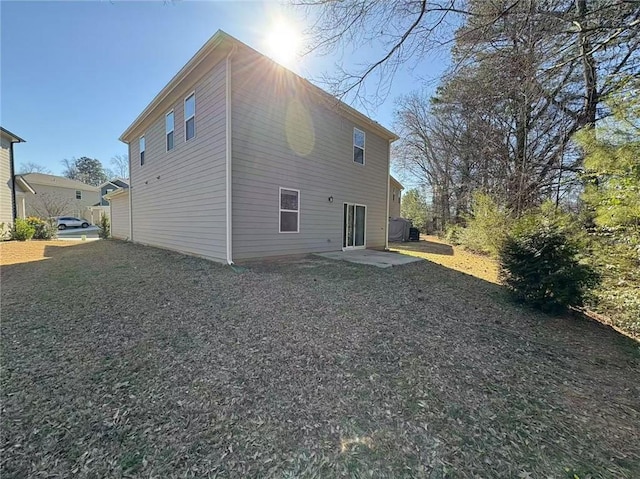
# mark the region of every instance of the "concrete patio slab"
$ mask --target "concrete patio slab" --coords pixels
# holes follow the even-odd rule
[[[398,266],[419,261],[423,261],[423,259],[415,257],[388,252],[364,249],[366,250],[354,250],[323,253],[318,253],[317,255],[325,258],[337,260],[342,260],[354,263],[376,266],[382,268],[388,268],[394,266]]]

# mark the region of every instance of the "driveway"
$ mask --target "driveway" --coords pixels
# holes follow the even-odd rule
[[[81,239],[84,235],[88,239],[95,239],[99,238],[99,227],[91,225],[87,228],[68,228],[64,230],[58,230],[57,234],[59,239]]]
[[[640,478],[640,360],[638,344],[599,324],[577,318],[541,316],[506,302],[499,286],[427,261],[386,269],[311,256],[289,261],[251,262],[236,270],[198,258],[112,240],[88,242],[47,242],[37,257],[8,254],[30,244],[0,243],[0,261],[10,257],[16,263],[1,266],[2,335],[0,389],[2,393],[2,477],[127,477],[396,478],[549,477]]]

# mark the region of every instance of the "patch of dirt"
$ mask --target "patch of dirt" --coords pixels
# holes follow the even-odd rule
[[[239,270],[176,253],[109,240],[47,250],[48,260],[2,266],[1,377],[2,417],[0,466],[3,478],[44,477],[214,477],[313,478],[324,477],[429,478],[524,477],[640,478],[640,356],[637,344],[598,324],[570,318],[544,316],[506,303],[499,286],[427,261],[386,269],[312,257],[302,260],[252,263]]]
[[[422,236],[420,242],[390,243],[389,247],[391,250],[399,253],[423,258],[451,269],[462,272],[499,285],[497,262],[489,257],[476,254],[467,251],[460,247],[452,246],[444,242],[435,236]]]

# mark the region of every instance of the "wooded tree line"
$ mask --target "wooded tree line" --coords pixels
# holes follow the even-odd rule
[[[79,158],[65,159],[62,162],[64,168],[62,176],[80,181],[86,184],[94,186],[98,186],[107,181],[116,178],[128,178],[129,172],[128,157],[125,155],[116,155],[110,160],[111,168],[106,168],[100,160],[83,156]],[[17,174],[41,173],[44,174],[53,174],[49,168],[34,162],[21,163]]]
[[[625,80],[639,72],[640,2],[619,0],[478,0],[430,2],[413,0],[321,2],[315,1],[304,2],[316,15],[314,44],[317,49],[332,48],[345,41],[359,45],[369,42],[382,48],[379,61],[368,64],[358,72],[342,72],[333,84],[335,92],[344,96],[372,95],[366,88],[367,80],[376,84],[376,93],[383,93],[397,68],[419,60],[438,46],[451,45],[452,65],[432,97],[420,91],[410,93],[398,100],[396,128],[401,138],[393,150],[397,166],[430,190],[438,228],[462,220],[469,211],[474,191],[480,190],[493,196],[518,216],[547,198],[557,202],[571,200],[582,189],[584,153],[571,139],[579,129],[590,127],[612,114],[605,101],[614,93],[637,86]]]
[[[343,0],[302,0],[314,19],[312,44],[317,51],[347,48],[381,52],[375,61],[350,62],[360,69],[340,71],[331,83],[334,93],[352,103],[382,102],[398,69],[415,67],[438,48],[450,48],[451,65],[432,96],[422,89],[398,98],[395,129],[400,137],[393,150],[395,166],[420,187],[404,196],[403,214],[423,220],[427,212],[448,241],[497,258],[504,284],[516,297],[537,307],[587,305],[627,332],[640,338],[640,61],[640,1],[623,0]],[[430,206],[420,200],[420,191],[428,192]]]

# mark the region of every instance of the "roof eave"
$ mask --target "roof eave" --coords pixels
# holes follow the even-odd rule
[[[22,190],[25,191],[29,192],[33,194],[36,194],[36,192],[26,180],[20,175],[16,175],[15,177],[15,181],[19,184]]]
[[[102,196],[103,199],[108,200],[121,195],[128,191],[128,188],[118,188],[118,189],[108,193]]]
[[[128,144],[132,138],[129,138],[135,130],[173,91],[206,57],[210,53],[226,39],[233,38],[221,30],[218,30],[198,51],[154,98],[151,102],[124,132],[120,135],[119,140]]]
[[[8,130],[2,127],[0,127],[0,131],[10,138],[11,142],[14,143],[22,143],[26,142],[26,141]]]

